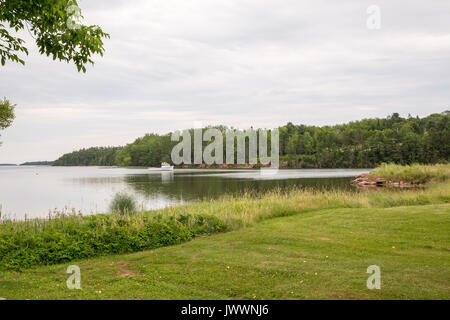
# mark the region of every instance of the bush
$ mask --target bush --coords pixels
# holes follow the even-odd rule
[[[0,269],[19,270],[37,265],[48,265],[62,263],[80,259],[112,254],[119,254],[128,253],[182,243],[190,240],[197,235],[214,233],[226,231],[227,227],[220,219],[212,215],[201,214],[197,215],[184,214],[171,216],[146,213],[138,213],[134,215],[103,214],[88,216],[62,216],[49,220],[42,220],[38,219],[19,222],[4,221],[0,223]]]
[[[130,214],[135,212],[136,210],[136,201],[133,196],[123,193],[117,193],[114,197],[110,205],[110,210],[112,213],[116,213],[122,215]]]

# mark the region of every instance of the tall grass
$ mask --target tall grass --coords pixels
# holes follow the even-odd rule
[[[450,164],[425,165],[415,164],[407,166],[398,165],[394,164],[382,164],[381,166],[372,171],[371,171],[370,175],[376,177],[380,177],[384,178],[388,180],[397,181],[413,182],[418,183],[424,183],[432,181],[447,181],[450,177]]]
[[[446,203],[450,202],[450,183],[429,184],[426,188],[402,190],[388,190],[384,189],[363,191],[321,190],[308,189],[304,190],[294,188],[288,191],[277,190],[254,196],[243,195],[239,197],[224,197],[218,200],[211,200],[179,207],[170,207],[157,211],[166,216],[176,216],[180,211],[191,214],[212,214],[224,222],[229,230],[233,230],[250,225],[256,222],[277,217],[287,216],[313,210],[340,208],[380,208],[402,206]]]
[[[292,189],[288,191],[277,190],[262,194],[245,194],[238,197],[227,196],[217,200],[205,201],[188,205],[126,215],[107,214],[84,216],[78,214],[64,215],[54,218],[23,221],[11,221],[5,220],[0,223],[0,269],[20,269],[37,265],[61,263],[79,259],[103,255],[132,252],[180,243],[191,239],[199,235],[234,230],[245,227],[262,220],[283,216],[287,216],[318,209],[333,208],[364,208],[418,205],[450,202],[450,182],[431,184],[424,189],[395,191],[389,190],[356,192],[332,190],[308,190]]]

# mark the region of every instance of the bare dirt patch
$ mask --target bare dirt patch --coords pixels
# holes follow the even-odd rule
[[[131,270],[128,268],[126,263],[117,263],[116,265],[119,270],[118,269],[117,275],[121,277],[136,276],[136,273]]]
[[[330,238],[324,237],[319,237],[315,239],[323,241],[335,242],[336,240]]]

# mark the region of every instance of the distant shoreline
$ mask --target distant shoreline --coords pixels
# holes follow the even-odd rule
[[[19,166],[52,166],[54,163],[54,161],[36,161],[32,162],[26,162],[19,164],[14,164],[10,163],[0,164],[0,167],[4,167]]]

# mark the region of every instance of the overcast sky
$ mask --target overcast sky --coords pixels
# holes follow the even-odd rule
[[[272,128],[288,122],[319,125],[341,123],[368,117],[384,117],[394,112],[422,116],[450,109],[450,0],[389,0],[383,1],[345,0],[336,1],[270,0],[80,0],[86,23],[99,25],[112,36],[105,43],[106,52],[103,58],[95,57],[96,64],[85,74],[78,74],[75,67],[38,54],[32,39],[24,35],[31,50],[24,67],[10,63],[0,69],[0,96],[5,96],[18,105],[14,125],[1,133],[0,163],[55,159],[64,153],[90,146],[123,145],[146,133],[166,133],[173,130],[193,127],[199,120],[204,124],[222,124],[243,128],[251,126]],[[374,4],[381,8],[381,30],[369,30],[366,25],[368,7]]]

